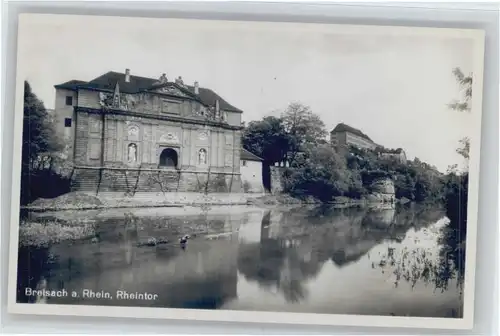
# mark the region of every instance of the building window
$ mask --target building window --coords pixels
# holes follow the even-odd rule
[[[73,104],[73,97],[71,96],[66,96],[66,105],[68,106],[72,106]]]
[[[72,119],[70,118],[65,118],[64,121],[64,126],[67,127],[71,127],[72,125]]]
[[[242,161],[242,166],[247,166],[247,161],[245,160]]]

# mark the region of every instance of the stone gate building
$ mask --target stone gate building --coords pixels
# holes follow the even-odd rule
[[[55,107],[56,131],[66,144],[65,155],[73,164],[73,189],[89,191],[124,191],[128,192],[147,191],[212,191],[239,192],[241,188],[240,169],[241,117],[242,111],[230,104],[210,89],[200,87],[196,81],[192,86],[184,84],[180,77],[173,81],[168,81],[164,73],[159,79],[132,76],[127,68],[126,73],[108,72],[88,82],[73,80],[56,86],[56,100]]]

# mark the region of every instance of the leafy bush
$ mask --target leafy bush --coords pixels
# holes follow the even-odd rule
[[[351,175],[346,165],[345,159],[334,150],[330,145],[324,144],[316,147],[314,151],[306,153],[302,162],[292,169],[286,172],[285,178],[288,191],[292,196],[303,198],[311,196],[323,202],[330,202],[335,196],[352,195],[361,195],[364,191],[357,175]]]
[[[296,161],[293,167],[285,170],[283,176],[285,191],[296,197],[303,198],[307,196],[312,196],[323,202],[329,202],[334,197],[342,196],[357,199],[363,198],[370,193],[373,182],[381,178],[388,178],[394,181],[396,199],[404,198],[410,201],[429,203],[444,202],[443,184],[445,180],[444,175],[440,173],[433,167],[417,159],[403,163],[377,156],[375,151],[365,150],[352,147],[342,155],[331,146],[326,144],[316,146],[313,150],[303,153],[300,159]]]

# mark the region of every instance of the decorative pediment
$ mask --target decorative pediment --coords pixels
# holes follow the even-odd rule
[[[167,85],[154,90],[153,92],[164,94],[167,94],[182,97],[189,97],[188,95],[174,85]]]
[[[208,132],[206,131],[201,131],[198,136],[199,140],[204,141],[206,141],[208,138]]]
[[[161,135],[159,141],[162,143],[175,143],[175,144],[179,143],[179,139],[177,135],[177,134],[169,132]]]
[[[133,125],[128,125],[127,131],[128,135],[128,139],[132,141],[138,141],[139,139],[139,128],[137,125],[131,124]]]
[[[118,109],[127,111],[132,110],[137,106],[139,98],[137,96],[129,94],[125,94],[117,92],[113,93],[105,92],[99,92],[99,103],[101,107],[111,109]]]

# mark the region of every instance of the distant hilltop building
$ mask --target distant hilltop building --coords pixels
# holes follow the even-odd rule
[[[405,151],[401,148],[395,149],[388,149],[375,143],[371,138],[360,130],[343,123],[339,123],[330,133],[330,137],[331,145],[337,148],[345,148],[352,146],[361,149],[373,150],[376,151],[379,157],[387,159],[394,159],[402,163],[406,163],[407,160]]]
[[[354,146],[361,149],[368,149],[373,150],[378,146],[368,136],[358,129],[352,127],[343,123],[339,123],[330,133],[330,140],[332,145],[336,147],[343,147]]]
[[[381,148],[377,148],[378,155],[383,158],[388,159],[393,159],[398,161],[402,163],[406,163],[407,162],[407,158],[405,152],[402,148],[400,148],[393,150],[380,147]]]
[[[240,163],[242,126],[241,121],[242,111],[229,103],[211,89],[200,87],[197,81],[187,86],[181,77],[170,82],[164,73],[157,79],[131,75],[128,68],[124,73],[108,72],[90,81],[71,80],[55,86],[56,96],[54,115],[57,135],[66,143],[65,156],[74,163],[74,189],[81,190],[120,191],[131,186],[137,191],[167,190],[188,191],[198,191],[202,189],[214,191],[241,191]]]

